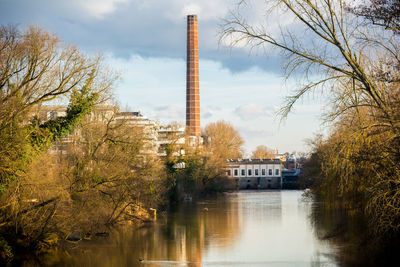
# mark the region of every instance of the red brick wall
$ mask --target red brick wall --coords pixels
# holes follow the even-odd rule
[[[186,96],[186,131],[188,135],[199,136],[201,135],[200,128],[200,107],[199,84],[199,79],[198,56],[198,36],[197,15],[187,15],[187,61]]]

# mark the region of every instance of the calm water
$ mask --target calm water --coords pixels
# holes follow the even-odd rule
[[[145,267],[156,266],[338,266],[334,259],[335,248],[327,241],[322,241],[317,238],[310,218],[313,203],[302,200],[301,191],[243,191],[236,193],[231,193],[209,200],[183,205],[153,226],[144,227],[133,231],[128,226],[109,237],[95,242],[84,244],[84,249],[71,250],[69,254],[57,257],[52,256],[45,260],[49,265],[80,266],[141,266]]]

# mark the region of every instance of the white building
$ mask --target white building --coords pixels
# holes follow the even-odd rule
[[[281,160],[277,159],[240,159],[236,160],[227,160],[227,176],[236,180],[236,182],[238,189],[280,189],[282,184],[281,179],[282,170],[281,165]]]
[[[196,143],[203,141],[201,137],[192,136],[186,137],[185,127],[178,124],[165,126],[160,126],[158,122],[147,118],[139,111],[131,112],[121,112],[115,107],[111,105],[106,105],[102,106],[96,106],[85,118],[90,122],[108,123],[110,120],[112,124],[122,124],[129,127],[140,129],[141,131],[143,142],[143,147],[140,152],[144,155],[151,155],[166,156],[167,147],[172,150],[172,156],[181,156],[185,154],[184,148],[187,141],[191,145],[198,144]],[[40,119],[42,122],[59,117],[65,116],[66,112],[67,106],[44,105],[34,112]],[[50,149],[49,153],[67,153],[68,146],[74,142],[72,136],[70,135],[55,143],[55,145]],[[74,135],[80,135],[79,130],[75,130]]]
[[[157,142],[158,146],[158,156],[167,156],[166,150],[169,145],[173,150],[173,156],[179,156],[185,153],[183,149],[185,144],[185,128],[179,125],[171,125],[167,126],[161,126],[158,130],[158,138]]]
[[[143,154],[149,154],[156,155],[159,149],[158,138],[158,133],[159,127],[158,123],[143,116],[140,111],[134,112],[119,112],[117,108],[111,105],[105,105],[101,106],[95,106],[91,112],[85,118],[90,122],[106,123],[111,120],[113,125],[120,123],[132,128],[134,127],[140,129],[144,143],[141,152]],[[67,106],[48,106],[44,105],[36,112],[42,122],[59,117],[65,116],[66,112]],[[68,145],[74,142],[70,135],[55,143],[56,144],[48,151],[51,153],[66,153]],[[74,135],[80,135],[79,130],[75,130]]]
[[[118,112],[115,117],[115,123],[122,123],[129,126],[136,127],[142,130],[142,137],[144,142],[143,147],[141,151],[142,154],[152,155],[156,155],[158,151],[159,147],[158,142],[157,144],[159,127],[158,123],[143,116],[141,112],[137,111],[138,112]]]
[[[65,105],[38,105],[35,110],[34,108],[29,116],[37,116],[41,123],[61,117],[63,117],[67,115],[66,111],[68,107]],[[105,122],[111,119],[116,110],[114,106],[108,105],[99,105],[94,108],[87,116],[88,120],[92,122],[92,121]],[[70,135],[64,137],[58,141],[49,149],[48,153],[59,153],[63,154],[67,153],[68,147],[74,142],[74,138]],[[75,130],[74,133],[76,134],[80,134],[79,130]]]

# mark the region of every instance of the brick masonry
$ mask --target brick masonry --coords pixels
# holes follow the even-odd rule
[[[187,15],[187,60],[186,93],[186,134],[193,136],[201,136],[200,123],[200,106],[199,83],[199,77],[198,54],[198,32],[197,15]]]

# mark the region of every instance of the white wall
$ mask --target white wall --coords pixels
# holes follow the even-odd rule
[[[228,165],[227,167],[230,169],[231,173],[230,177],[279,177],[281,176],[281,165],[279,164],[245,164],[235,163],[235,165]],[[234,173],[235,168],[238,172],[238,174],[239,175],[235,176]],[[265,175],[261,174],[263,169],[265,169]],[[258,170],[258,175],[254,174],[256,169]],[[244,175],[242,175],[242,170],[246,171]],[[251,170],[251,175],[249,175],[249,170]],[[271,170],[271,175],[269,174],[269,170]],[[276,174],[276,170],[278,170],[278,174]]]

